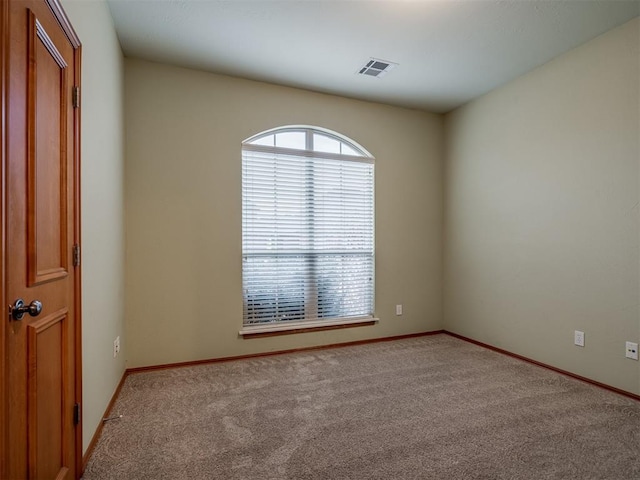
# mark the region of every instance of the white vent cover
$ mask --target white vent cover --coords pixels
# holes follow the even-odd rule
[[[373,58],[371,57],[369,61],[362,67],[358,70],[357,74],[365,75],[373,77],[380,78],[384,76],[398,65],[397,63],[391,62],[384,60]]]

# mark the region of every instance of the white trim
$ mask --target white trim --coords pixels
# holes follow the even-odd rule
[[[286,155],[290,156],[299,157],[320,158],[332,160],[341,160],[373,164],[375,163],[375,157],[357,156],[343,154],[322,152],[319,151],[295,149],[283,147],[277,147],[249,144],[243,144],[242,148],[243,151],[247,151],[270,154]]]
[[[241,336],[261,333],[287,331],[319,327],[353,325],[371,322],[379,322],[379,318],[373,317],[360,317],[356,318],[341,318],[329,320],[299,321],[301,322],[271,322],[267,324],[245,326],[238,332]]]
[[[374,257],[374,253],[370,250],[344,250],[340,251],[336,250],[290,250],[292,251],[272,249],[274,250],[252,250],[248,253],[243,253],[243,258],[250,257],[310,257],[333,256],[367,256]]]

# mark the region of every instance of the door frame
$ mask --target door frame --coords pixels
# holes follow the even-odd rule
[[[2,249],[0,256],[0,308],[4,310],[8,306],[6,292],[6,244],[7,234],[6,189],[7,145],[7,103],[8,99],[10,38],[9,5],[10,0],[0,0],[0,21],[2,36],[0,40],[0,95],[1,99],[0,122],[1,155],[0,164],[0,242]],[[80,407],[78,422],[75,432],[75,458],[77,479],[83,475],[82,426],[82,325],[81,264],[75,267],[74,288],[75,390],[74,400]],[[9,406],[8,401],[9,386],[8,381],[8,370],[11,364],[7,357],[9,324],[6,309],[5,314],[0,316],[0,343],[2,347],[0,355],[0,424],[2,428],[0,435],[0,477],[6,477],[7,463],[5,457],[6,447],[10,441],[7,423]],[[73,109],[73,127],[74,133],[73,156],[73,175],[74,183],[72,195],[74,206],[73,231],[73,243],[81,246],[81,143],[80,139],[81,127],[81,107]],[[80,87],[81,83],[81,61],[82,45],[59,0],[43,0],[50,9],[74,49],[74,85]]]

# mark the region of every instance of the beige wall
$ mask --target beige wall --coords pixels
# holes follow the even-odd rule
[[[115,33],[107,4],[102,1],[86,1],[64,0],[63,5],[83,44],[82,73],[82,270],[83,306],[82,310],[83,328],[83,451],[87,447],[124,372],[125,350],[115,360],[112,355],[113,341],[119,334],[124,343],[124,253],[123,160],[124,156],[123,105],[123,58]]]
[[[126,200],[127,264],[126,268],[128,365],[132,367],[197,360],[428,331],[441,328],[442,142],[442,118],[436,115],[145,62],[128,58],[125,62],[126,119],[127,127]],[[241,259],[241,141],[269,128],[295,124],[314,125],[337,131],[360,143],[376,157],[376,314],[381,321],[375,326],[247,340],[238,337],[242,322]],[[404,304],[404,316],[395,316],[395,304]]]
[[[632,392],[640,393],[640,363],[624,358],[624,340],[640,341],[639,292],[639,231],[638,188],[640,83],[639,70],[640,19],[635,19],[448,115],[445,122],[447,153],[445,184],[445,328],[470,337]],[[583,330],[587,336],[585,348],[573,346],[573,330]]]

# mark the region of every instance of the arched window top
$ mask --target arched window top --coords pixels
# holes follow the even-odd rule
[[[303,126],[288,126],[273,129],[262,132],[249,138],[243,142],[243,147],[257,150],[278,151],[284,152],[289,151],[299,154],[303,152],[307,155],[311,154],[323,156],[339,157],[366,160],[372,161],[373,157],[366,149],[352,140],[336,132],[317,127]]]

